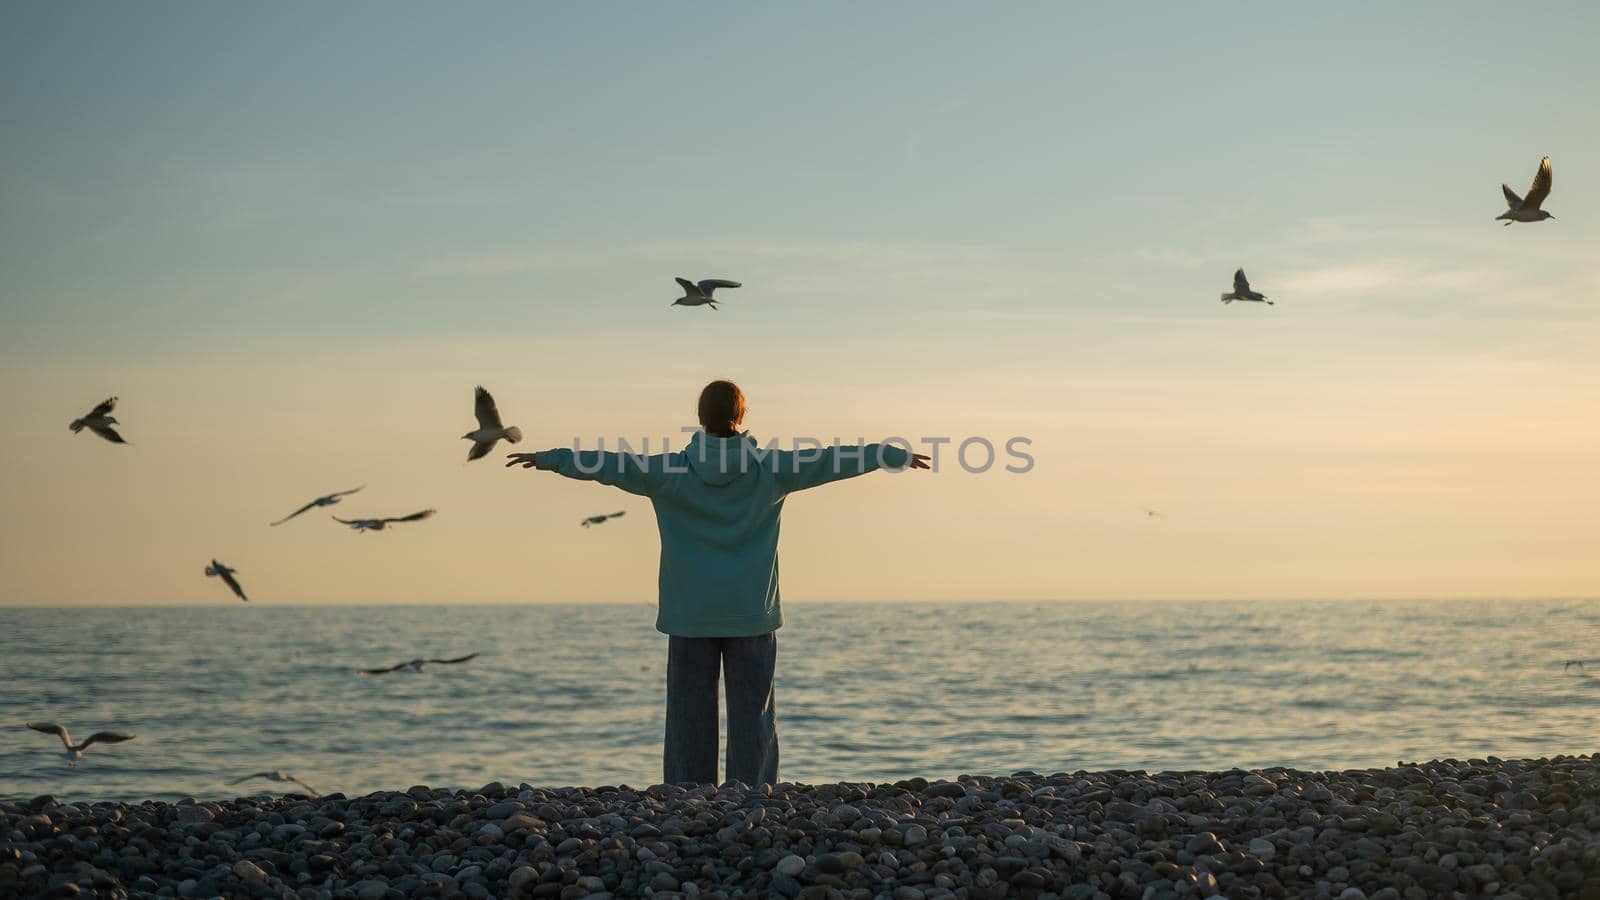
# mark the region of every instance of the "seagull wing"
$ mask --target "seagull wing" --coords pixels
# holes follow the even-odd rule
[[[484,457],[492,450],[495,445],[496,441],[488,441],[486,442],[475,442],[469,450],[467,461],[472,461]]]
[[[54,723],[41,722],[39,723],[27,723],[27,727],[33,730],[58,736],[69,750],[72,749],[72,745],[69,732],[65,727]]]
[[[280,520],[270,523],[271,526],[277,526],[297,516],[318,505],[318,500],[313,500]]]
[[[243,601],[248,602],[248,598],[239,583],[232,575],[235,570],[225,567],[218,567],[217,574],[233,592],[236,595]]]
[[[1234,289],[1236,293],[1243,294],[1249,293],[1250,289],[1249,283],[1243,270],[1241,268],[1236,271],[1234,278]]]
[[[386,518],[380,521],[387,522],[412,522],[426,519],[436,514],[436,510],[432,509],[428,509],[402,517],[394,517]]]
[[[1542,158],[1540,165],[1533,182],[1523,202],[1524,207],[1530,209],[1538,209],[1550,193],[1552,185],[1552,171],[1550,159],[1546,156]]]
[[[366,675],[373,675],[389,673],[408,666],[410,662],[404,662],[388,667],[364,669],[359,670],[359,674]]]
[[[356,488],[337,492],[327,495],[329,497],[342,497],[356,493],[364,489],[364,485],[363,485]]]
[[[86,422],[87,427],[93,432],[107,441],[118,444],[126,444],[127,442],[116,432],[112,426],[95,422]]]
[[[317,791],[309,785],[302,781],[292,776],[287,776],[287,780],[303,788],[312,796],[320,796],[320,792]]]
[[[452,664],[465,662],[474,659],[480,654],[475,652],[461,657],[445,659],[429,659],[425,661],[429,663],[446,664]]]
[[[113,411],[117,403],[118,399],[115,395],[98,404],[89,414],[89,417],[101,417]]]
[[[1513,191],[1508,185],[1502,184],[1502,188],[1508,207],[1513,210],[1520,206],[1522,202],[1522,198]]]
[[[737,288],[742,286],[739,282],[721,279],[705,279],[698,282],[698,287],[701,293],[709,298],[715,289],[720,288]]]
[[[106,743],[118,743],[134,739],[136,735],[126,732],[96,732],[88,737],[79,747],[80,751],[97,742]]]
[[[481,386],[478,386],[475,393],[475,415],[482,429],[499,429],[503,427],[495,402],[489,392]]]
[[[245,781],[257,778],[270,777],[273,773],[264,771],[255,773],[225,782],[228,785],[235,785]]]
[[[684,290],[687,296],[693,297],[698,296],[704,296],[699,286],[692,282],[681,277],[676,277],[675,280]]]
[[[608,519],[609,518],[616,518],[624,516],[626,511],[620,511],[609,515]]]

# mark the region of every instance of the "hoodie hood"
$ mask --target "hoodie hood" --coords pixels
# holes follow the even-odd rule
[[[702,431],[692,435],[685,449],[686,463],[689,469],[706,484],[714,486],[726,485],[736,480],[754,467],[755,459],[750,451],[756,448],[755,439],[745,432],[732,437],[713,437]]]

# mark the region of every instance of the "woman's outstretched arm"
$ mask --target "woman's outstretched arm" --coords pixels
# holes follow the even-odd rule
[[[668,479],[668,459],[665,453],[649,456],[603,451],[575,451],[564,448],[543,451],[508,454],[507,468],[518,466],[552,471],[569,478],[592,481],[616,487],[630,493],[643,496],[652,496],[660,492]]]

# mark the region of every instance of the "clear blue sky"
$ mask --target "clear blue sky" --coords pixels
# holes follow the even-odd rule
[[[712,376],[746,382],[759,434],[1030,434],[1041,466],[1028,480],[869,484],[811,501],[793,540],[798,592],[839,599],[983,593],[1022,597],[1592,592],[1595,524],[1559,508],[1599,500],[1595,449],[1600,122],[1593,113],[1600,14],[1592,4],[1359,6],[970,4],[563,4],[8,4],[0,20],[0,408],[14,437],[0,453],[10,514],[0,529],[0,602],[150,601],[212,596],[190,570],[230,552],[282,577],[273,592],[286,599],[484,599],[620,599],[651,593],[654,540],[643,517],[596,555],[541,559],[539,581],[486,585],[470,574],[519,527],[543,548],[571,540],[570,516],[616,505],[599,494],[459,465],[472,385],[487,382],[535,444],[560,444],[579,433],[665,434],[688,420],[694,392]],[[318,493],[383,476],[396,506],[438,505],[430,560],[410,551],[391,584],[329,574],[347,565],[322,530],[284,537],[255,528]],[[1554,222],[1501,229],[1499,182],[1524,191],[1542,153],[1555,159]],[[67,435],[64,423],[108,393],[122,394],[131,449]],[[742,279],[720,311],[669,309],[678,275]],[[1215,299],[1241,264],[1278,307],[1221,307]],[[1163,533],[1122,515],[1147,504],[1174,508]],[[61,580],[92,539],[104,572]],[[1240,544],[1260,547],[1273,563],[1241,567],[1225,555]],[[420,445],[458,481],[430,481]],[[867,528],[883,532],[877,556],[857,549]],[[935,558],[930,566],[885,564],[895,553]],[[896,521],[944,523],[913,539]]]

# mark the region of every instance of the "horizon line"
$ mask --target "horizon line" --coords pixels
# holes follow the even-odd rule
[[[894,599],[857,600],[833,599],[815,599],[791,601],[803,605],[989,605],[1141,603],[1162,604],[1233,603],[1395,603],[1470,602],[1592,602],[1600,599],[1600,595],[1347,595],[1340,596],[1232,597],[1092,597],[1088,598]],[[374,602],[332,602],[298,601],[278,603],[249,603],[264,608],[289,608],[425,606],[479,607],[512,606],[658,606],[654,602],[643,600],[622,601],[610,600],[477,600],[471,601],[395,600]],[[0,610],[69,609],[179,609],[186,610],[244,608],[246,604],[188,604],[168,602],[92,603],[68,603],[51,604],[20,604],[0,603]]]

